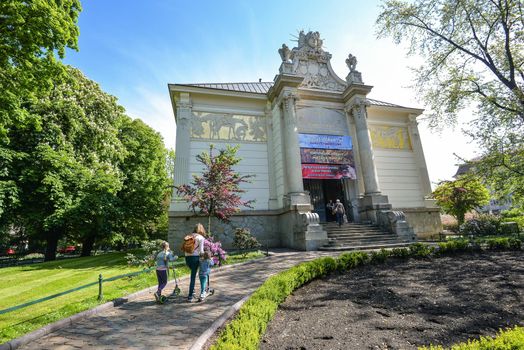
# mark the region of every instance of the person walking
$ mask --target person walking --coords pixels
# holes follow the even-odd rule
[[[198,223],[195,227],[192,233],[184,238],[184,242],[182,250],[185,252],[185,258],[186,264],[189,268],[191,272],[190,275],[190,280],[188,296],[188,302],[192,302],[196,301],[194,294],[195,282],[200,262],[200,255],[203,255],[204,251],[204,243],[206,235],[205,229],[202,224]]]
[[[336,198],[336,204],[335,202],[334,210],[336,217],[337,222],[339,226],[343,226],[342,225],[344,221],[345,209],[343,205],[338,198],[337,200]]]
[[[204,301],[204,300],[208,294],[208,290],[207,290],[209,282],[209,275],[211,271],[211,266],[213,266],[214,262],[211,256],[211,252],[209,250],[205,250],[203,255],[200,259],[199,272],[199,280],[200,278],[201,289],[199,301]]]
[[[327,210],[326,215],[326,221],[329,222],[333,221],[334,213],[334,209],[335,203],[333,203],[332,199],[330,199],[326,206]]]
[[[163,241],[160,246],[161,250],[156,256],[156,272],[158,284],[157,290],[154,294],[155,298],[157,302],[162,302],[166,299],[162,295],[162,291],[167,284],[169,264],[170,261],[175,261],[179,256],[174,255],[169,248],[169,242]]]

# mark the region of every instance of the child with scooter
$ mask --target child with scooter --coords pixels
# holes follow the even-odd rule
[[[162,295],[162,291],[167,284],[169,265],[169,261],[175,261],[178,257],[171,252],[169,248],[169,243],[164,240],[161,244],[161,250],[156,256],[156,273],[158,282],[158,286],[157,290],[154,294],[155,298],[158,303],[165,303],[166,297]]]
[[[214,264],[210,251],[206,249],[200,258],[199,265],[199,277],[201,286],[201,290],[200,297],[198,301],[200,302],[204,301],[207,296],[214,294],[214,290],[209,286],[209,277],[211,270],[211,268]]]

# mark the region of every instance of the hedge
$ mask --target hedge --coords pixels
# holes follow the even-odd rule
[[[462,343],[452,346],[449,350],[513,350],[524,349],[524,328],[516,326],[512,329],[500,330],[496,337],[481,337],[477,340],[470,340],[466,343]],[[419,348],[419,350],[444,350],[445,348],[441,346],[432,346]]]
[[[479,250],[482,245],[489,249],[521,249],[522,241],[515,238],[499,238],[495,240],[477,241],[459,240],[439,243],[438,248],[419,243],[412,244],[407,248],[397,248],[390,250],[383,249],[373,253],[357,252],[343,253],[336,258],[324,257],[300,264],[267,279],[252,295],[241,308],[237,316],[221,332],[211,350],[254,350],[258,349],[261,338],[279,306],[294,290],[315,279],[336,271],[345,271],[364,264],[377,264],[385,262],[389,257],[404,258],[424,258],[460,252]],[[522,329],[515,328],[515,336],[510,333],[509,338],[522,339]],[[461,347],[460,350],[471,349],[488,349],[481,347]],[[428,350],[443,349],[434,346]],[[509,349],[519,349],[511,346]]]

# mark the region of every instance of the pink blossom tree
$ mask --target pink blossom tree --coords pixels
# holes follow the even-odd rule
[[[246,191],[240,188],[240,183],[249,183],[253,175],[241,175],[237,172],[233,170],[233,167],[240,162],[241,158],[237,157],[238,146],[236,147],[227,146],[227,148],[219,150],[217,154],[214,153],[215,149],[213,145],[210,145],[209,153],[204,152],[196,156],[197,161],[203,164],[204,169],[201,175],[194,175],[191,184],[187,184],[176,186],[177,191],[183,198],[189,202],[189,208],[195,213],[207,216],[208,220],[208,234],[212,235],[211,226],[211,218],[215,217],[221,221],[226,223],[230,222],[230,217],[235,213],[240,211],[240,207],[245,207],[252,208],[253,200],[243,201],[240,195]]]

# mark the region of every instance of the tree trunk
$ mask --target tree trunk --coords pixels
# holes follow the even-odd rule
[[[45,254],[44,261],[52,261],[56,260],[57,244],[58,246],[59,235],[50,233],[47,237],[46,240],[46,249]]]
[[[95,241],[95,236],[93,235],[89,235],[82,240],[82,246],[81,257],[91,256],[91,252],[93,248]]]

